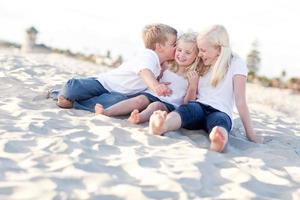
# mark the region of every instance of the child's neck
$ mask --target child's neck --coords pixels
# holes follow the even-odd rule
[[[187,70],[187,67],[185,66],[178,66],[178,70],[177,70],[176,74],[183,76],[184,76]]]

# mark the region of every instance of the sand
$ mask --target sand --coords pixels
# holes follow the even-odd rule
[[[226,153],[221,154],[208,150],[209,144],[207,134],[203,132],[182,130],[167,133],[165,137],[148,134],[148,124],[130,125],[125,118],[110,118],[79,110],[58,108],[53,100],[45,98],[46,90],[59,86],[68,79],[74,76],[93,76],[110,69],[56,54],[21,54],[16,50],[1,50],[0,54],[0,199],[140,199],[278,199],[300,199],[300,95],[290,91],[263,87],[251,84],[247,84],[247,99],[256,132],[265,138],[265,144],[257,144],[250,142],[245,138],[240,119],[235,113],[234,126]]]

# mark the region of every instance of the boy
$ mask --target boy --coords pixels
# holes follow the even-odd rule
[[[161,72],[161,64],[167,61],[174,59],[175,50],[177,35],[177,31],[173,28],[164,24],[152,24],[146,26],[143,31],[143,38],[145,49],[132,59],[124,63],[119,67],[106,73],[102,73],[96,78],[72,79],[65,84],[59,95],[57,105],[63,108],[75,108],[88,110],[94,112],[95,103],[99,103],[99,96],[103,96],[102,100],[106,101],[106,106],[108,107],[117,102],[126,99],[128,95],[133,95],[148,88],[154,92],[159,96],[167,96],[171,94],[171,91],[166,84],[157,82],[157,79]]]

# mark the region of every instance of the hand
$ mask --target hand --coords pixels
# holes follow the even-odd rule
[[[197,86],[198,85],[199,77],[196,71],[191,71],[187,73],[187,80],[188,78],[189,85],[193,85]]]
[[[155,87],[154,92],[159,96],[170,96],[172,94],[172,90],[167,86],[171,83],[167,82],[163,82],[161,83],[160,83]]]
[[[262,144],[263,142],[263,137],[258,135],[254,133],[252,134],[247,135],[247,138],[251,141],[255,143]]]

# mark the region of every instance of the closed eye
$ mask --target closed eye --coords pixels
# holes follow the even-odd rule
[[[205,50],[201,48],[198,50],[203,53],[205,52]]]

